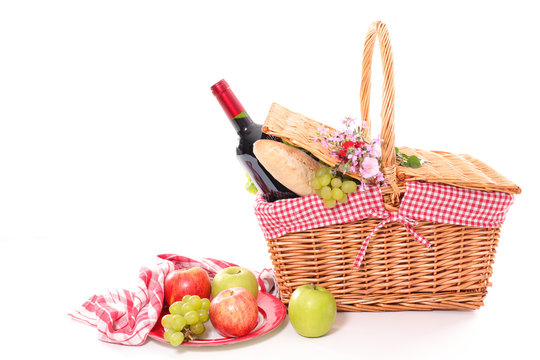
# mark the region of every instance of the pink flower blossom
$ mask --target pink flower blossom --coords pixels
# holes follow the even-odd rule
[[[351,117],[345,117],[342,121],[342,123],[346,125],[348,127],[353,123],[357,120],[356,119]]]
[[[335,169],[344,173],[348,172],[362,175],[361,185],[361,189],[369,183],[378,182],[382,182],[384,178],[379,169],[379,161],[381,153],[380,144],[382,140],[379,136],[370,141],[364,138],[363,135],[366,131],[366,122],[362,120],[362,126],[356,127],[354,123],[356,119],[349,117],[345,117],[341,122],[346,125],[346,129],[342,131],[337,130],[332,132],[323,125],[318,131],[318,137],[313,140],[319,142],[322,146],[328,150],[339,162]]]
[[[363,161],[360,168],[360,173],[364,178],[368,179],[373,177],[377,175],[379,171],[379,166],[378,159],[371,157],[366,157]]]
[[[363,192],[364,191],[366,190],[366,185],[364,181],[361,181],[359,187],[359,191]]]
[[[381,152],[380,145],[377,143],[373,143],[372,145],[368,145],[368,151],[371,156],[376,158],[381,156]]]
[[[338,134],[339,135],[335,135],[328,138],[329,141],[339,143],[342,141],[343,141],[343,136],[342,136]]]

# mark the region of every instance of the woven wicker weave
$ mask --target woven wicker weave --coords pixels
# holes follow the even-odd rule
[[[351,273],[351,266],[363,241],[381,220],[369,218],[359,221],[287,234],[275,239],[266,239],[283,300],[286,304],[295,288],[306,283],[314,283],[325,287],[334,294],[340,311],[378,311],[456,309],[477,309],[483,304],[492,271],[493,260],[499,237],[500,228],[481,228],[420,221],[414,229],[432,243],[432,247],[428,250],[414,240],[401,223],[389,223],[372,238],[364,261],[358,270]],[[415,154],[428,161],[419,169],[402,168],[396,165],[394,146],[394,101],[393,58],[387,28],[382,22],[376,22],[370,27],[365,43],[360,97],[362,119],[369,123],[369,113],[371,65],[375,39],[379,38],[383,66],[382,147],[382,170],[390,186],[382,189],[387,210],[397,210],[405,189],[404,182],[414,180],[442,183],[485,191],[499,191],[516,194],[520,192],[520,188],[481,162],[466,155],[456,155],[451,153],[400,148],[402,152],[410,155]],[[263,128],[266,133],[280,137],[309,151],[327,164],[334,165],[337,161],[321,144],[312,140],[322,124],[290,111],[277,104],[273,104]]]

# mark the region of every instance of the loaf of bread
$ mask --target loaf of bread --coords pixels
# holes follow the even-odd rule
[[[323,165],[303,151],[292,146],[277,141],[269,140],[259,140],[254,143],[253,151],[256,157],[266,170],[278,181],[293,192],[300,196],[307,196],[315,193],[314,189],[311,187],[310,183],[317,169]]]

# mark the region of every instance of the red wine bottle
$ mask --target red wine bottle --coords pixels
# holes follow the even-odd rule
[[[239,137],[239,142],[236,153],[239,160],[259,191],[263,196],[266,201],[270,202],[281,199],[296,197],[298,196],[285,187],[270,174],[258,161],[253,152],[253,145],[257,140],[261,139],[280,140],[277,138],[266,134],[262,132],[262,126],[254,122],[246,112],[244,108],[234,94],[225,80],[221,80],[211,87],[212,92],[216,97],[237,133]]]

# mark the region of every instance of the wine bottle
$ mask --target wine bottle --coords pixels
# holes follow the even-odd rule
[[[225,80],[221,80],[211,87],[212,92],[216,97],[237,133],[239,137],[239,143],[236,150],[237,157],[261,194],[266,201],[270,202],[281,199],[296,197],[298,196],[285,187],[270,174],[258,161],[253,152],[253,144],[260,139],[280,140],[262,132],[262,125],[253,122]]]

